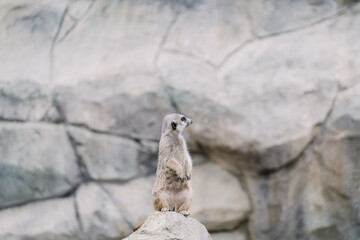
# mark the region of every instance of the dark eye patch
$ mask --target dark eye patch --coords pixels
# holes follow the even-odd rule
[[[183,117],[182,116],[181,121],[185,121],[184,122],[187,120],[185,119],[187,118]]]

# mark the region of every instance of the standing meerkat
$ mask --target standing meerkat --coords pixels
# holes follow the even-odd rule
[[[156,175],[156,180],[152,192],[154,209],[158,211],[175,211],[186,216],[190,215],[188,211],[190,207],[192,199],[192,189],[190,183],[192,168],[192,161],[188,151],[184,137],[182,135],[182,131],[192,123],[192,120],[180,114],[170,114],[165,116],[162,123],[161,136],[159,146],[158,163]]]

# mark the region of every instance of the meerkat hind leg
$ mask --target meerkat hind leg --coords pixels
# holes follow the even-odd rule
[[[161,212],[165,212],[170,211],[170,208],[168,207],[163,207],[162,209],[161,207]]]
[[[171,211],[171,208],[169,202],[169,194],[165,191],[164,191],[159,195],[159,199],[161,203],[161,210],[159,211],[164,212]]]
[[[183,191],[183,192],[180,196],[178,200],[181,204],[182,203],[178,209],[177,208],[177,212],[185,216],[186,217],[190,215],[190,213],[188,211],[189,207],[190,209],[191,201],[191,197],[190,197],[188,192],[187,191]]]

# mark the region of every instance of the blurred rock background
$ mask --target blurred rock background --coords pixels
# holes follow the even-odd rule
[[[155,1],[119,0],[35,0],[1,0],[0,8],[0,240],[37,239],[123,239],[152,212],[151,193],[157,162],[157,151],[162,117],[168,113],[179,112],[191,117],[196,123],[187,130],[186,137],[195,165],[193,175],[194,197],[190,215],[205,225],[215,240],[237,239],[242,240],[297,239],[360,240],[360,2],[334,0],[202,0],[159,0]]]

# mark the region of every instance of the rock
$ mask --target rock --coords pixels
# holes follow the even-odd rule
[[[133,73],[144,72],[148,73],[154,70],[154,60],[156,56],[160,45],[170,23],[173,19],[175,14],[171,7],[161,1],[155,1],[150,3],[142,2],[127,1],[113,2],[94,1],[90,7],[87,5],[80,6],[86,13],[78,13],[73,23],[64,25],[65,30],[60,29],[60,32],[65,32],[57,42],[54,52],[54,82],[62,84],[76,84],[82,81],[101,79],[115,76],[120,73]],[[71,4],[69,12],[70,17],[74,15],[74,4]]]
[[[139,165],[140,173],[143,175],[154,175],[156,172],[158,162],[157,161],[158,157],[158,153],[159,143],[156,139],[155,141],[149,140],[141,140],[140,143],[142,151],[141,151],[138,159],[139,161]]]
[[[252,38],[250,23],[247,16],[245,1],[237,1],[229,0],[227,1],[213,1],[195,2],[191,10],[180,12],[178,17],[170,30],[169,34],[164,45],[164,51],[168,51],[186,55],[201,59],[207,62],[211,65],[218,65],[234,50],[239,47]]]
[[[93,240],[102,239],[120,239],[125,237],[131,233],[132,229],[129,225],[126,217],[117,204],[104,188],[104,187],[96,183],[81,185],[76,194],[76,202],[78,209],[80,220],[85,239]]]
[[[350,44],[358,38],[358,32],[346,30],[351,21],[358,22],[358,13],[355,9],[356,14],[347,14],[337,20],[329,20],[317,25],[291,33],[276,36],[251,43],[235,53],[224,63],[217,73],[212,68],[202,61],[172,53],[164,53],[160,55],[158,63],[160,73],[169,89],[171,95],[179,110],[190,116],[196,116],[198,124],[194,124],[191,132],[192,139],[206,148],[212,160],[220,162],[230,170],[238,173],[243,169],[253,169],[259,172],[273,171],[291,162],[299,156],[317,132],[317,126],[325,120],[335,98],[340,81],[344,86],[353,86],[359,73],[358,62],[353,55],[360,50],[359,44]],[[340,42],[342,54],[338,52],[336,47]],[[301,40],[302,48],[297,44]],[[315,56],[309,59],[309,55]]]
[[[125,237],[132,233],[132,229],[144,221],[149,214],[153,211],[151,191],[154,182],[154,178],[142,178],[134,180],[124,185],[105,183],[104,184],[92,183],[87,184],[80,187],[76,194],[76,200],[83,229],[86,239],[98,239],[106,237],[106,239],[120,239]]]
[[[138,139],[154,139],[159,140],[160,136],[162,117],[173,109],[166,93],[162,91],[162,84],[156,75],[150,73],[146,74],[136,74],[124,76],[118,76],[111,79],[88,83],[82,83],[75,88],[67,87],[58,87],[55,91],[55,98],[63,112],[66,121],[75,125],[81,125],[102,132],[110,132],[114,134],[121,135]]]
[[[259,36],[265,36],[274,34],[293,30],[298,28],[305,27],[325,19],[338,13],[339,10],[343,7],[341,1],[331,0],[319,0],[297,1],[286,0],[282,1],[271,0],[271,1],[262,0],[260,1],[256,1],[248,2],[249,13],[254,31]]]
[[[126,139],[119,137],[109,135],[93,133],[84,129],[73,127],[68,127],[69,132],[76,144],[77,152],[85,164],[89,175],[92,179],[99,180],[128,180],[139,175],[141,171],[146,172],[151,170],[147,168],[151,163],[149,162],[156,162],[156,155],[155,157],[151,149],[147,148],[143,148],[138,144],[132,140]]]
[[[248,237],[246,233],[246,229],[241,228],[241,229],[229,232],[216,232],[211,234],[212,239],[215,240],[247,240],[248,238]]]
[[[360,104],[357,99],[360,94],[360,84],[359,84],[345,91],[340,93],[336,102],[332,113],[326,126],[328,131],[333,133],[339,136],[339,137],[344,136],[360,136],[360,114],[359,110],[360,108]]]
[[[251,207],[247,195],[236,178],[213,163],[208,163],[195,167],[192,174],[192,184],[194,191],[193,201],[190,210],[191,216],[202,223],[210,231],[227,230],[231,230],[238,226],[240,222],[247,219],[251,210]],[[221,199],[219,196],[220,193]]]
[[[62,126],[42,123],[1,123],[0,128],[0,206],[3,207],[26,202],[33,200],[63,195],[69,192],[79,184],[79,170],[76,162],[76,158],[68,139]]]
[[[8,0],[2,1],[1,6],[0,16],[2,16],[2,23],[0,27],[0,35],[3,36],[0,45],[0,50],[1,54],[0,63],[1,67],[0,71],[1,81],[27,80],[45,83],[49,82],[51,73],[52,63],[51,54],[55,38],[59,27],[61,24],[61,20],[66,8],[67,1],[60,1],[42,0],[29,5],[27,0],[20,0],[14,1]]]
[[[312,167],[312,172],[316,171],[316,178],[312,177],[311,186],[317,186],[318,195],[315,195],[314,187],[309,187],[312,191],[308,194],[306,200],[312,208],[307,209],[312,215],[307,225],[312,239],[356,239],[360,235],[359,228],[353,227],[354,223],[360,223],[359,207],[360,197],[359,193],[360,171],[359,155],[360,153],[360,115],[357,113],[360,106],[356,99],[359,95],[360,85],[357,85],[350,89],[339,93],[336,103],[324,129],[324,133],[319,140],[316,146],[315,151],[317,159],[317,167]]]
[[[249,228],[251,239],[258,239],[262,240],[269,239],[307,239],[305,227],[307,217],[304,213],[305,202],[303,204],[304,188],[309,177],[307,173],[306,163],[299,160],[302,165],[288,169],[285,168],[268,175],[261,176],[249,174],[246,177],[247,185],[249,189],[249,194],[252,197],[253,209],[249,224]]]
[[[59,121],[59,114],[53,105],[50,90],[43,86],[37,83],[28,81],[16,81],[5,83],[0,82],[0,118],[2,119],[20,121],[37,121],[46,120]]]
[[[42,240],[46,240],[50,239],[57,240],[72,240],[81,239],[82,237],[75,213],[74,204],[74,198],[65,198],[61,199],[49,200],[28,204],[21,207],[11,208],[0,212],[0,239],[13,240],[33,239]]]
[[[194,219],[187,217],[175,212],[154,212],[147,218],[145,222],[141,228],[124,240],[138,240],[142,239],[151,240],[173,239],[184,240],[190,239],[197,240],[199,239],[204,240],[211,240],[210,235],[204,226]]]
[[[132,181],[125,185],[105,184],[103,185],[106,190],[110,195],[116,204],[121,210],[121,213],[126,217],[127,221],[133,229],[146,219],[146,217],[153,211],[152,197],[151,192],[155,181],[155,177],[149,177],[147,178],[140,178]]]
[[[316,152],[311,147],[293,168],[285,168],[271,174],[263,176],[247,176],[248,185],[254,204],[254,210],[250,222],[251,237],[255,239],[349,239],[357,239],[359,232],[355,225],[359,222],[357,214],[358,185],[359,173],[357,155],[360,138],[333,141],[332,139],[317,141],[314,147]]]

